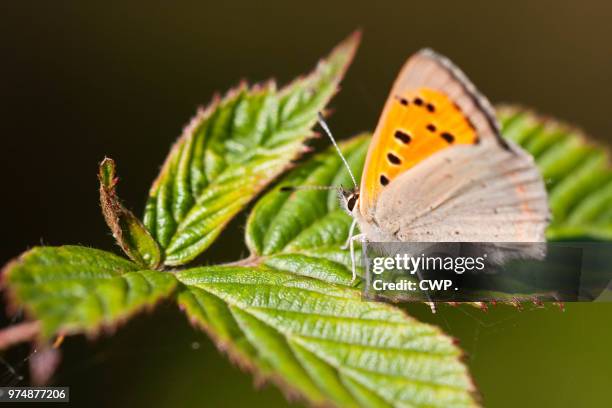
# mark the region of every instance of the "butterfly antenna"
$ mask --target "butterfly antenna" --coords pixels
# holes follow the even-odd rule
[[[343,187],[335,186],[325,186],[311,185],[307,185],[293,186],[289,185],[287,186],[282,186],[280,189],[281,192],[288,192],[304,190],[339,190]]]
[[[320,125],[323,129],[329,138],[336,149],[338,154],[346,167],[353,183],[355,188],[357,188],[357,184],[356,180],[348,163],[331,132],[321,112],[318,112],[318,121]]]

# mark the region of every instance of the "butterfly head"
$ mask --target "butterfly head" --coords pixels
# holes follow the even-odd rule
[[[350,215],[354,215],[355,212],[358,211],[359,193],[359,189],[353,189],[349,190],[342,188],[339,191],[339,196],[341,205],[344,210]]]

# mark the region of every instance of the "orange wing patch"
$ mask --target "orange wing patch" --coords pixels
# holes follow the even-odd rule
[[[377,142],[369,153],[363,175],[365,181],[362,185],[360,208],[364,214],[364,209],[371,208],[381,189],[399,175],[433,154],[454,144],[478,144],[478,135],[470,120],[453,101],[441,92],[426,88],[422,88],[414,91],[392,96],[395,100],[390,100],[372,143]]]

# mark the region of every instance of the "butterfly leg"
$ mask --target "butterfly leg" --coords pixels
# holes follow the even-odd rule
[[[350,254],[351,258],[352,272],[352,277],[351,284],[354,282],[357,276],[356,269],[355,253],[354,248],[354,243],[355,241],[359,241],[363,243],[365,240],[365,234],[356,234],[358,235],[351,236],[349,240]]]
[[[426,302],[425,302],[430,308],[433,314],[437,313],[436,312],[436,306],[435,302],[432,301],[430,296],[429,293],[426,292],[427,299],[430,301]],[[417,269],[416,273],[419,280],[420,281],[424,280],[420,270],[421,269]]]
[[[355,219],[354,219],[350,227],[347,239],[341,249],[345,250],[348,249],[350,242],[353,237],[354,230],[357,224],[357,220]]]

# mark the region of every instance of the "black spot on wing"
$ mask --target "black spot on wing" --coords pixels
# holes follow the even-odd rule
[[[407,133],[400,130],[396,130],[394,134],[394,137],[399,140],[403,143],[406,144],[410,143],[411,139],[410,135]]]
[[[442,132],[440,136],[448,143],[450,144],[454,142],[455,138],[453,135],[447,132]]]
[[[401,164],[401,159],[397,156],[391,152],[387,154],[387,157],[390,163],[397,165]]]

